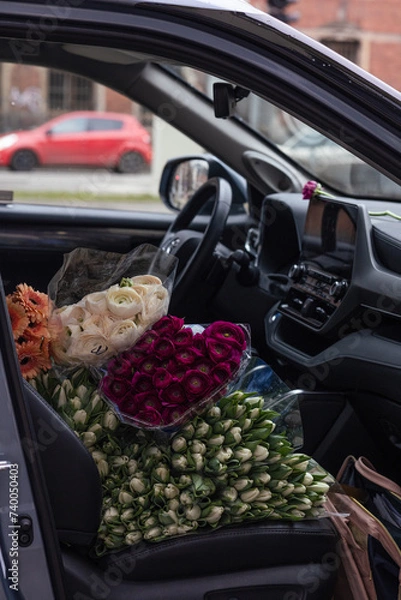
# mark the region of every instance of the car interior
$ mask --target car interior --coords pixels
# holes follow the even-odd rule
[[[170,124],[198,143],[208,153],[179,156],[165,165],[160,182],[160,195],[171,211],[153,212],[6,202],[0,204],[0,265],[5,294],[10,293],[22,281],[43,292],[63,261],[63,256],[78,246],[125,253],[145,242],[177,255],[180,263],[170,309],[190,323],[223,319],[251,325],[253,352],[269,364],[291,390],[298,390],[304,430],[304,451],[335,476],[346,455],[366,456],[381,472],[401,483],[397,466],[401,453],[401,409],[399,398],[401,363],[399,358],[401,242],[395,220],[381,218],[384,210],[399,213],[399,203],[389,194],[388,200],[334,194],[309,201],[302,198],[302,187],[310,177],[308,171],[254,133],[241,118],[215,118],[216,102],[191,89],[170,65],[143,51],[84,43],[82,36],[70,41],[44,41],[34,54],[24,54],[23,63],[62,69],[88,77],[122,93],[159,115],[163,106]],[[46,427],[59,433],[51,444],[44,443],[40,456],[50,504],[49,520],[57,532],[68,597],[155,600],[187,600],[332,599],[339,567],[337,534],[329,518],[296,522],[268,522],[218,529],[210,533],[183,536],[158,544],[146,543],[94,560],[89,553],[98,528],[102,491],[96,465],[76,436],[28,383],[23,386],[37,435]],[[175,210],[175,175],[185,169],[193,175],[202,161],[207,180],[194,187],[182,210]],[[5,62],[15,61],[9,40],[0,40],[0,57]],[[350,177],[357,178],[358,164]]]

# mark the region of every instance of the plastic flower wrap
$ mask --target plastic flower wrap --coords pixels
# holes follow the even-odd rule
[[[245,326],[222,321],[217,321],[206,327],[196,326],[184,326],[184,319],[168,315],[156,322],[136,343],[133,347],[121,353],[107,364],[107,372],[103,378],[100,386],[104,395],[112,404],[123,422],[147,429],[168,429],[182,424],[214,402],[225,393],[225,389],[239,374],[245,367],[249,359],[248,343],[250,334]]]
[[[177,259],[149,245],[143,245],[126,255],[98,251],[80,248],[67,255],[62,268],[49,283],[49,295],[53,306],[49,321],[52,340],[51,345],[51,353],[57,364],[68,366],[87,366],[100,367],[112,357],[132,346],[151,325],[167,313]]]
[[[182,535],[211,531],[220,527],[263,520],[299,520],[326,516],[324,505],[332,478],[308,456],[294,450],[285,432],[277,433],[277,413],[265,408],[265,400],[262,396],[238,391],[222,397],[218,402],[190,420],[172,436],[159,439],[149,431],[133,428],[118,421],[106,402],[99,395],[96,383],[88,372],[81,369],[61,382],[53,373],[41,375],[33,383],[38,390],[67,422],[85,444],[97,466],[103,487],[103,507],[97,542],[93,550],[98,555],[135,545],[143,541],[158,542]]]
[[[21,283],[16,287],[15,291],[6,298],[17,354],[22,376],[28,380],[42,371],[47,371],[51,366],[49,354],[49,345],[50,337],[48,329],[48,299],[47,295],[34,289],[25,283]]]

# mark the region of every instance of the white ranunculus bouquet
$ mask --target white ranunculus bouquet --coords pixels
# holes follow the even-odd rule
[[[167,314],[176,263],[176,259],[149,245],[144,245],[127,255],[113,254],[79,248],[68,255],[62,268],[53,279],[49,286],[49,295],[52,305],[49,323],[51,334],[51,349],[52,355],[58,364],[68,366],[81,365],[99,367],[119,353],[133,346],[145,331],[163,316]]]

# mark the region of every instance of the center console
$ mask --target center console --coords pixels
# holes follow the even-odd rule
[[[306,218],[301,248],[300,260],[291,267],[289,272],[290,286],[285,299],[280,303],[279,311],[317,330],[324,326],[334,314],[341,304],[346,294],[351,281],[355,249],[358,206],[344,203],[319,196],[310,200]]]

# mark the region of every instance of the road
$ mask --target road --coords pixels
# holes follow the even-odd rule
[[[62,203],[71,205],[107,207],[107,197],[111,196],[111,203],[114,207],[137,208],[144,210],[160,210],[164,208],[158,197],[158,184],[150,173],[134,175],[114,173],[104,169],[39,169],[29,172],[13,172],[6,169],[0,169],[0,190],[12,190],[16,201],[57,204]],[[149,199],[137,203],[133,196],[153,196],[155,200]],[[32,192],[32,197],[28,196]]]

